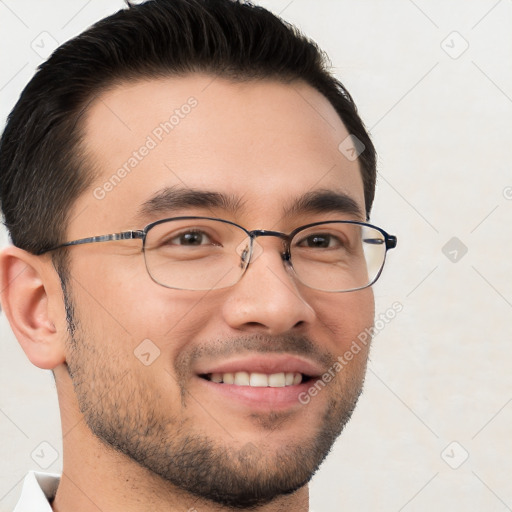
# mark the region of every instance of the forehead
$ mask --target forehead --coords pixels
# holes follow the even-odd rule
[[[289,206],[297,198],[316,190],[336,191],[351,196],[364,213],[364,196],[359,164],[346,158],[337,147],[350,135],[326,97],[302,82],[284,83],[269,80],[236,82],[201,74],[193,74],[184,77],[159,79],[120,84],[105,92],[90,105],[84,124],[84,144],[87,156],[97,173],[94,183],[75,203],[75,220],[70,223],[69,230],[77,236],[100,230],[132,229],[140,214],[141,206],[157,192],[165,188],[181,188],[222,193],[235,199],[243,208],[244,215],[253,216],[257,222],[277,217],[285,205]],[[86,211],[88,215],[76,215]]]

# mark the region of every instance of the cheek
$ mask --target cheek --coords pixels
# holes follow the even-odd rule
[[[322,294],[309,302],[316,312],[319,328],[324,332],[329,344],[329,349],[336,354],[340,354],[349,348],[353,342],[364,336],[373,325],[375,311],[374,296],[371,287],[360,291],[337,294]],[[367,353],[367,347],[362,347],[361,352]]]
[[[186,312],[191,311],[190,304],[175,305],[179,301],[154,297],[150,300],[145,294],[146,290],[140,287],[135,295],[131,295],[135,290],[128,286],[124,288],[112,288],[104,282],[97,285],[104,290],[116,290],[115,294],[101,295],[101,301],[94,296],[94,283],[90,282],[87,290],[83,287],[75,285],[73,292],[73,306],[76,325],[75,342],[69,346],[67,357],[81,404],[89,407],[96,402],[107,410],[118,410],[118,415],[128,417],[130,405],[138,395],[141,404],[163,403],[172,408],[179,408],[180,400],[174,374],[173,361],[180,349],[180,339],[184,343],[188,337],[178,333],[185,330],[194,331],[190,325],[178,327],[179,320],[187,317]],[[108,392],[108,398],[102,398],[106,388]],[[102,413],[96,407],[96,412],[99,417]]]
[[[102,265],[96,261],[101,271],[91,272],[91,260],[81,268],[76,267],[74,274],[77,282],[86,284],[74,286],[75,303],[85,327],[85,335],[93,340],[103,340],[119,352],[130,356],[149,347],[155,353],[161,352],[165,356],[162,360],[172,361],[173,355],[181,350],[183,346],[198,336],[213,314],[210,300],[205,297],[208,292],[193,292],[169,289],[155,283],[147,274],[143,261],[133,265],[121,258],[117,258],[116,264],[109,265],[110,258],[105,258]]]
[[[314,305],[317,316],[319,328],[323,328],[323,332],[325,336],[322,340],[324,345],[332,355],[332,364],[326,377],[333,380],[332,392],[337,402],[341,396],[348,403],[355,403],[361,391],[364,380],[371,341],[371,327],[373,326],[375,309],[373,292],[371,288],[354,292],[336,294],[332,297],[321,297]]]

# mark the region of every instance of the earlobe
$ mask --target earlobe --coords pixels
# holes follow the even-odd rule
[[[61,302],[60,287],[57,275],[49,259],[34,255],[16,247],[11,246],[3,250],[0,254],[0,272],[2,308],[20,345],[31,362],[40,368],[47,369],[52,369],[65,361],[63,335],[62,328],[57,328],[63,323],[56,317],[58,308],[52,307],[57,300]]]

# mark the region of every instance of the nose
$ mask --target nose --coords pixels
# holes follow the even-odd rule
[[[301,292],[293,277],[293,272],[283,260],[280,252],[282,248],[279,240],[267,240],[261,243],[260,254],[252,260],[246,272],[240,281],[228,290],[228,296],[223,305],[223,318],[231,328],[247,332],[256,332],[275,335],[295,330],[303,329],[315,319],[316,313]]]

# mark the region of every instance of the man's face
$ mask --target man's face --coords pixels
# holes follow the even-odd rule
[[[330,293],[313,290],[296,281],[281,259],[282,242],[276,237],[258,237],[259,250],[241,281],[229,288],[206,291],[188,291],[166,288],[153,281],[146,270],[140,239],[82,245],[70,249],[70,273],[66,286],[72,335],[65,354],[81,410],[92,433],[171,484],[220,503],[241,506],[267,502],[277,495],[306,484],[349,418],[362,387],[367,356],[365,348],[304,406],[299,399],[374,320],[372,289],[346,293]],[[73,206],[66,238],[73,239],[142,228],[147,224],[162,218],[191,215],[223,218],[249,229],[269,229],[287,233],[306,223],[327,220],[365,220],[332,204],[303,209],[305,194],[328,191],[349,196],[365,211],[363,186],[358,163],[346,159],[337,147],[349,134],[332,107],[322,95],[301,82],[287,85],[270,81],[234,83],[201,74],[184,77],[123,84],[105,93],[90,106],[85,124],[86,157],[98,172],[98,178]],[[245,385],[213,382],[210,374],[238,373],[301,374],[304,382],[280,387],[253,387]],[[223,194],[230,204],[190,201],[189,191]]]

